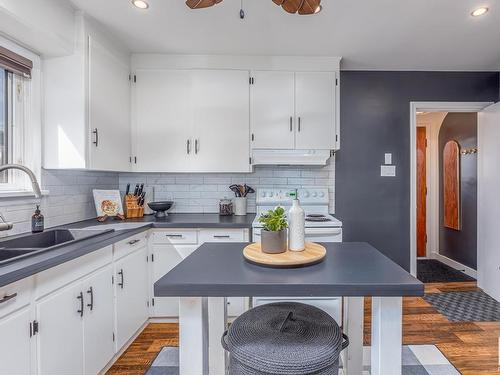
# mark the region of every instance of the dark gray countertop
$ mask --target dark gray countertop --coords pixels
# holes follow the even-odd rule
[[[108,225],[118,224],[133,225],[127,228],[104,234],[93,238],[68,245],[9,263],[0,266],[0,287],[11,283],[87,254],[152,228],[251,228],[255,215],[251,214],[244,216],[220,216],[216,214],[199,214],[171,214],[165,219],[158,220],[151,216],[146,216],[142,219],[138,219],[122,221],[109,220],[105,223],[99,223],[94,219],[64,225],[56,228],[82,229],[92,227],[96,229],[107,229]]]
[[[157,297],[175,296],[220,297],[243,296],[412,296],[421,296],[425,293],[423,284],[398,265],[367,243],[323,243],[328,251],[325,260],[321,263],[309,267],[290,269],[276,269],[263,267],[249,263],[243,258],[242,251],[247,243],[206,243],[155,283],[154,292]]]

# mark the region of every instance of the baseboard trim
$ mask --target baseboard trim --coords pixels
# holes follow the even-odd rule
[[[443,255],[436,253],[431,253],[431,258],[438,260],[447,265],[463,273],[476,279],[477,281],[477,271],[456,261],[449,258]]]

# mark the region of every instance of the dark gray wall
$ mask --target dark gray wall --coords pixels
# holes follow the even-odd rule
[[[460,178],[461,230],[457,231],[443,226],[443,156],[442,152],[446,143],[452,139],[458,142],[461,150],[477,147],[477,113],[449,113],[445,118],[441,126],[439,134],[439,203],[439,233],[440,253],[458,262],[474,269],[477,267],[477,154],[462,155],[460,161]]]
[[[499,101],[499,74],[492,72],[393,72],[371,71],[341,71],[341,148],[336,157],[336,215],[344,222],[344,240],[369,242],[409,271],[410,257],[410,140],[410,101]],[[384,161],[384,152],[393,152],[393,163],[397,165],[397,178],[380,177],[380,166]]]

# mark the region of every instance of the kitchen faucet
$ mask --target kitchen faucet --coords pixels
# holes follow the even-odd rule
[[[13,164],[0,165],[0,172],[2,172],[11,169],[15,169],[20,170],[26,173],[29,177],[31,181],[33,191],[37,199],[41,199],[42,195],[40,188],[35,175],[30,169],[22,165]],[[13,228],[13,223],[7,222],[3,215],[0,212],[0,231],[4,231],[9,230]]]

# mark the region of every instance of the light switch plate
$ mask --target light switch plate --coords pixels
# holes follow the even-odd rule
[[[381,176],[386,177],[395,177],[396,175],[396,166],[394,165],[382,165],[381,168]]]
[[[392,153],[385,153],[385,164],[387,165],[391,165],[392,163]]]

